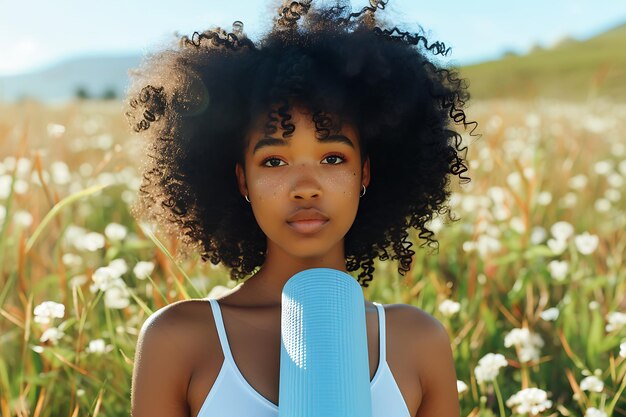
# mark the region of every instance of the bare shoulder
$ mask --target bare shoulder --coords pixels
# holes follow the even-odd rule
[[[460,412],[456,382],[456,373],[450,338],[444,325],[432,315],[417,307],[405,304],[394,304],[385,308],[393,314],[394,325],[400,334],[398,338],[411,348],[411,355],[414,360],[414,368],[423,390],[423,400],[415,417],[434,415],[459,417]]]
[[[415,306],[404,304],[390,304],[385,306],[385,310],[392,324],[397,331],[398,335],[405,343],[416,344],[421,347],[428,343],[449,343],[448,333],[442,323],[433,316],[425,311]]]
[[[169,340],[176,345],[179,352],[189,362],[188,366],[193,368],[193,363],[200,354],[204,356],[211,352],[206,351],[217,342],[210,337],[217,332],[209,327],[214,326],[213,314],[209,301],[205,299],[190,299],[178,301],[163,307],[151,314],[143,324],[140,334],[151,333],[153,338]]]
[[[191,299],[189,300],[181,300],[165,306],[154,312],[149,316],[143,324],[141,331],[142,333],[146,331],[162,333],[170,333],[175,332],[184,333],[185,329],[184,325],[193,325],[198,316],[199,304],[202,303],[209,304],[204,300]]]
[[[190,342],[197,322],[198,310],[204,307],[201,300],[185,300],[170,304],[154,312],[144,321],[138,337],[133,368],[131,399],[133,417],[154,416],[188,416],[187,391],[193,370],[194,344]]]

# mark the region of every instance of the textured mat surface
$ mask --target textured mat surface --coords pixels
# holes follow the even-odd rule
[[[299,272],[287,281],[282,291],[279,405],[279,417],[372,417],[366,322],[363,291],[356,279],[343,271],[327,268],[313,268]]]

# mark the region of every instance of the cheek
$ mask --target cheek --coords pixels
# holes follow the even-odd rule
[[[339,194],[347,199],[352,199],[356,196],[357,198],[360,191],[360,174],[355,170],[339,170],[335,174],[329,177],[327,183],[327,189],[333,193]]]
[[[259,200],[273,200],[285,194],[288,186],[285,180],[281,180],[276,176],[264,175],[266,176],[257,176],[253,183],[252,188]]]

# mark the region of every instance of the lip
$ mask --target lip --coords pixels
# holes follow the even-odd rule
[[[309,220],[319,220],[328,221],[329,219],[325,214],[314,208],[309,208],[305,209],[300,209],[286,219],[288,223]]]
[[[313,234],[319,232],[330,220],[315,219],[310,220],[302,220],[290,222],[287,222],[290,227],[298,232],[305,234]]]

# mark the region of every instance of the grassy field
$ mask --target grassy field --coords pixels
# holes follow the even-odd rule
[[[417,248],[412,270],[404,277],[398,276],[396,263],[378,262],[374,280],[363,293],[371,301],[412,304],[435,316],[448,330],[454,351],[462,416],[626,416],[626,186],[626,105],[597,99],[579,103],[541,100],[498,100],[473,101],[468,110],[469,119],[479,121],[480,139],[468,137],[471,183],[461,186],[453,182],[452,209],[459,222],[445,224],[438,218],[430,225],[441,245],[436,255]],[[176,300],[205,297],[233,287],[225,270],[193,260],[179,265],[172,260],[177,240],[167,239],[130,216],[128,209],[140,184],[137,161],[141,159],[142,143],[127,132],[120,102],[78,103],[55,107],[26,102],[0,108],[0,409],[1,416],[129,416],[130,387],[135,345],[140,327],[151,313]]]
[[[474,98],[479,99],[507,98],[514,97],[526,100],[545,98],[584,102],[597,97],[603,97],[622,102],[626,96],[626,23],[585,41],[570,40],[550,49],[538,48],[524,56],[510,55],[502,59],[461,68],[461,76],[470,80],[470,90]]]

